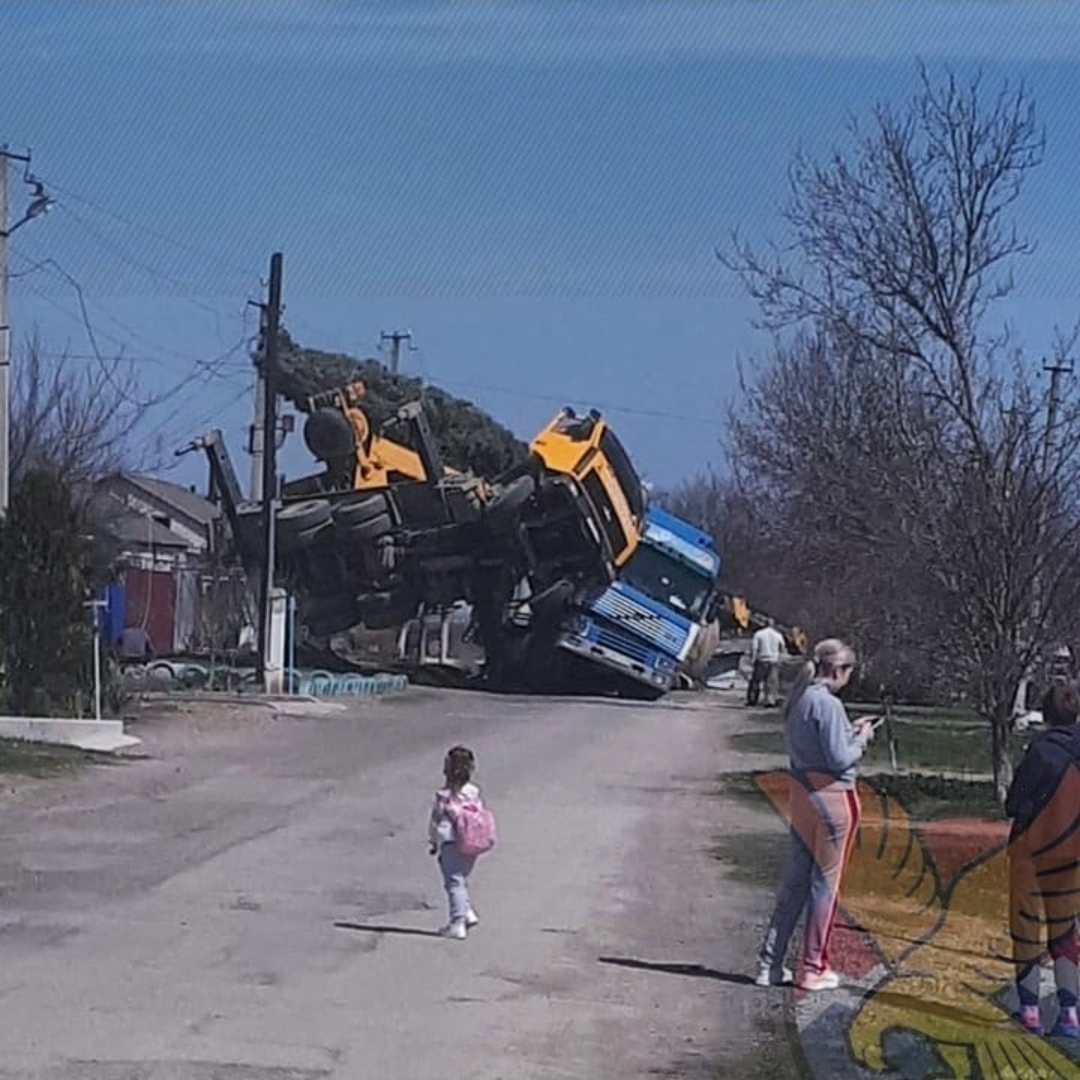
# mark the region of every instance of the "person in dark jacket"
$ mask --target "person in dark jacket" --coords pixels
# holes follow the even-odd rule
[[[1080,708],[1080,695],[1073,683],[1060,683],[1048,690],[1041,707],[1047,729],[1034,739],[1016,771],[1006,801],[1006,813],[1013,820],[1009,840],[1010,882],[1010,926],[1020,1007],[1019,1020],[1026,1029],[1040,1035],[1043,1030],[1039,1009],[1040,960],[1048,943],[1054,969],[1059,1009],[1052,1035],[1080,1039],[1080,1020],[1077,1015],[1080,976],[1078,965],[1077,916],[1080,911],[1080,812],[1076,796],[1080,789],[1080,729],[1076,724]]]

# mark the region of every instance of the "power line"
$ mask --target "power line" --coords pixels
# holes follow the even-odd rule
[[[113,252],[120,260],[150,276],[166,282],[181,290],[180,297],[194,307],[211,315],[217,320],[221,314],[213,308],[201,302],[191,295],[191,287],[173,276],[157,269],[127,253],[113,242],[100,234],[71,209],[60,203],[59,207],[94,239],[105,248]]]
[[[43,357],[54,360],[67,360],[79,362],[93,362],[97,360],[96,354],[59,349],[39,347],[37,351]],[[174,365],[174,361],[158,356],[141,355],[125,352],[121,355],[124,361],[131,364],[153,366],[169,368]],[[234,368],[226,364],[220,364],[221,377],[231,377],[242,374],[251,367],[247,359]],[[213,362],[195,359],[193,363],[205,364]]]
[[[230,408],[237,404],[238,397],[231,397],[209,412],[185,427],[198,431],[204,430],[215,420]],[[178,419],[187,406],[185,402],[174,409],[162,420],[157,425],[158,431],[138,443],[137,447],[144,447],[154,439],[160,437],[162,432]],[[254,380],[249,373],[249,377],[244,383],[241,396],[246,396],[254,391]],[[167,463],[160,466],[164,471],[180,466],[181,461],[170,456]]]
[[[117,383],[113,373],[98,344],[96,333],[89,315],[83,290],[81,284],[54,260],[44,260],[52,265],[74,290],[78,303],[83,326],[89,343],[103,375],[120,400],[142,409],[147,409],[167,399],[168,394],[146,400],[141,402],[132,398],[122,386]],[[191,377],[179,383],[173,392],[177,392],[192,381]]]
[[[599,408],[606,413],[619,413],[681,422],[694,423],[716,426],[717,420],[699,416],[619,405],[582,395],[585,401]],[[499,393],[530,399],[565,405],[571,401],[573,395],[556,396],[533,391],[495,385],[474,383],[462,380],[441,378],[439,385],[471,390]]]
[[[129,336],[144,343],[155,350],[172,356],[187,363],[200,363],[199,358],[158,343],[126,324],[98,305],[82,289],[88,303],[97,307],[101,316]],[[74,276],[54,259],[49,257],[32,262],[22,253],[16,253],[21,260],[27,264],[27,268],[12,277],[29,276],[36,272],[44,272],[69,286]],[[123,347],[126,343],[99,331],[98,335]],[[24,287],[28,288],[42,299],[49,299],[41,292],[27,282]],[[220,339],[220,324],[217,329]],[[243,317],[247,318],[245,309]]]
[[[242,276],[246,281],[250,281],[252,274],[251,267],[240,268],[223,260],[217,255],[212,255],[205,251],[132,219],[100,204],[76,192],[56,184],[50,184],[52,189],[101,214],[129,227],[195,256],[204,259],[208,264]]]
[[[97,343],[98,338],[111,341],[123,351],[127,344],[119,339],[95,329],[90,319],[86,294],[79,281],[54,259],[48,258],[41,261],[35,266],[40,269],[50,269],[74,291],[79,305],[80,315],[76,317],[28,282],[25,286],[42,299],[56,307],[82,326],[86,333],[93,352],[92,358],[104,363],[101,350]],[[240,341],[230,347],[222,354],[210,360],[162,348],[162,352],[171,352],[173,356],[204,370],[212,377],[218,374],[225,362],[239,352],[249,341],[247,330],[247,310],[242,311],[242,332]],[[153,346],[158,347],[136,331],[103,312],[103,315],[133,337],[140,338]],[[142,407],[149,407],[157,401],[144,403]]]

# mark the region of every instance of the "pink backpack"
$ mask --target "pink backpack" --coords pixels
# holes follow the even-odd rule
[[[468,800],[450,799],[445,802],[446,810],[454,825],[456,847],[462,855],[477,856],[488,852],[495,846],[497,839],[496,823],[493,813],[478,800]]]

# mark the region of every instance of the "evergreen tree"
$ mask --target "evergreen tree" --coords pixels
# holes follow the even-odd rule
[[[6,672],[9,708],[22,715],[47,715],[53,711],[71,711],[80,695],[92,690],[92,620],[85,605],[102,573],[94,564],[83,521],[67,486],[57,474],[46,470],[30,470],[14,488],[7,516],[0,523],[0,628]]]
[[[453,396],[435,387],[425,386],[419,378],[392,374],[383,364],[373,359],[359,360],[348,355],[304,348],[282,331],[279,356],[279,390],[301,412],[307,411],[306,399],[311,395],[339,387],[358,379],[366,385],[365,410],[376,429],[395,414],[399,407],[409,401],[422,398],[428,423],[447,464],[491,479],[521,461],[527,455],[527,446],[505,427],[470,402]]]

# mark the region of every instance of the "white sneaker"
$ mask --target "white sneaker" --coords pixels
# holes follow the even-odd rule
[[[449,938],[459,940],[464,940],[467,936],[466,922],[462,920],[458,920],[448,924],[440,929],[438,932],[441,937]]]
[[[466,928],[471,928],[476,926],[480,921],[478,916],[473,909],[470,908],[466,914],[465,919],[465,924]]]
[[[798,986],[808,992],[829,991],[839,989],[841,982],[839,975],[832,968],[819,972],[804,971]]]
[[[767,987],[791,985],[793,981],[793,973],[789,968],[772,969],[768,966],[759,963],[758,972],[755,982],[758,987]]]

